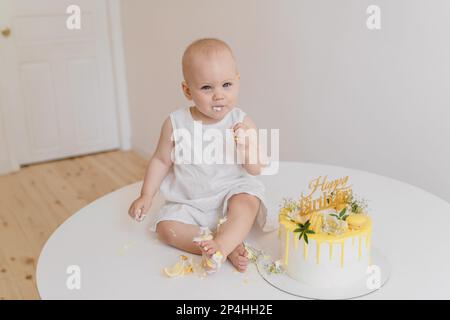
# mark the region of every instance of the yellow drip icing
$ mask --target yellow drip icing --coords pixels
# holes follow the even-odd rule
[[[370,231],[367,235],[366,240],[366,248],[369,248],[370,238]]]
[[[359,236],[358,245],[358,259],[361,259],[362,253],[362,236]]]
[[[285,249],[285,260],[284,262],[286,266],[288,263],[289,247],[289,235],[290,235],[288,230],[286,228],[286,237],[285,242],[286,240]]]
[[[331,242],[329,242],[329,257],[330,261],[332,260],[333,252],[333,243]]]
[[[307,260],[308,258],[308,244],[305,243],[307,242],[303,242],[304,244],[304,259]]]
[[[357,230],[349,230],[339,235],[331,235],[326,233],[322,233],[308,234],[308,238],[312,240],[318,240],[322,242],[325,241],[340,242],[350,237],[353,237],[361,235],[367,235],[371,233],[371,223],[370,218],[367,223]],[[279,219],[280,224],[284,226],[288,230],[293,232],[298,227],[296,223],[292,221],[288,218],[280,214]]]
[[[320,248],[321,244],[318,240],[316,243],[317,247],[316,252],[316,260],[317,264],[320,264]]]
[[[280,241],[281,237],[281,227],[279,227],[278,232],[278,238]]]
[[[346,239],[352,237],[352,245],[355,241],[354,237],[359,237],[359,242],[363,236],[366,236],[366,247],[369,248],[369,260],[370,258],[370,240],[372,227],[370,218],[361,228],[354,230],[351,229],[339,235],[333,235],[322,233],[310,234],[308,239],[315,240],[321,243],[325,241],[329,243],[329,259],[333,260],[333,243],[341,243],[341,267],[344,267],[344,257],[345,259],[344,248]],[[286,231],[285,258],[285,264],[288,264],[289,242],[290,233],[297,228],[297,224],[285,216],[280,214],[279,219],[280,225],[283,225]],[[308,246],[304,241],[304,259],[308,260]],[[294,246],[296,249],[298,245],[297,243],[298,239],[296,238],[294,232]],[[362,250],[361,252],[362,242],[359,248],[359,256],[362,257]],[[319,264],[320,259],[318,255],[316,259]],[[320,252],[320,245],[319,243],[317,252]],[[279,233],[280,237],[281,239],[281,233]]]

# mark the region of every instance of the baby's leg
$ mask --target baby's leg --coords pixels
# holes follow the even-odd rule
[[[241,245],[251,229],[260,207],[260,199],[254,196],[246,193],[241,193],[233,196],[229,199],[228,204],[227,221],[221,225],[214,239],[214,240],[221,249],[224,256],[227,257],[230,253]]]
[[[225,259],[227,257],[238,271],[244,272],[248,264],[248,259],[246,251],[242,243],[243,243],[253,224],[259,210],[260,204],[260,199],[247,193],[242,193],[233,196],[229,199],[228,206],[227,220],[218,230],[214,239],[202,242],[200,246],[205,253],[211,257],[215,252],[220,251]]]
[[[162,221],[157,224],[156,230],[159,239],[169,245],[194,254],[201,254],[201,250],[197,244],[193,242],[193,238],[198,236],[200,232],[199,226],[184,223],[176,221],[168,220],[166,221]]]

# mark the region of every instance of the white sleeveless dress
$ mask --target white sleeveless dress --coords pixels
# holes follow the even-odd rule
[[[152,217],[151,231],[155,231],[157,225],[160,221],[171,220],[208,228],[215,230],[219,220],[227,216],[228,201],[233,195],[244,193],[256,196],[261,200],[260,207],[257,218],[258,223],[266,232],[267,210],[266,201],[264,196],[265,188],[262,182],[255,177],[247,173],[243,167],[235,161],[232,165],[228,162],[208,164],[200,161],[196,164],[194,150],[199,144],[203,144],[203,151],[208,145],[203,138],[203,133],[208,129],[220,130],[223,134],[222,138],[224,148],[227,141],[234,144],[233,138],[224,139],[226,129],[231,129],[237,122],[242,122],[246,114],[240,109],[235,107],[220,121],[209,126],[193,119],[189,107],[175,110],[170,114],[170,118],[173,130],[173,138],[175,143],[174,162],[172,167],[160,186],[160,191],[167,202]],[[180,160],[180,148],[190,148],[193,162],[188,163]],[[177,128],[185,133],[189,132],[191,139],[191,143],[185,144],[186,139],[180,139]]]

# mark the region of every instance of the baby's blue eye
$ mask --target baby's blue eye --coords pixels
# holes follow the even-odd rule
[[[211,86],[207,85],[206,85],[202,87],[201,86],[201,90],[207,90],[211,89]]]
[[[232,83],[230,82],[228,82],[224,84],[223,87],[227,88],[228,87],[232,86]]]

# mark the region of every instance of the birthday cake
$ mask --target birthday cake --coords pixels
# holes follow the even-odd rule
[[[279,239],[282,265],[288,276],[294,279],[315,287],[326,288],[351,285],[365,278],[367,269],[370,264],[370,257],[372,222],[367,213],[367,200],[357,198],[348,182],[349,176],[330,181],[325,176],[312,180],[309,185],[309,194],[301,195],[299,200],[284,199],[279,215]]]

